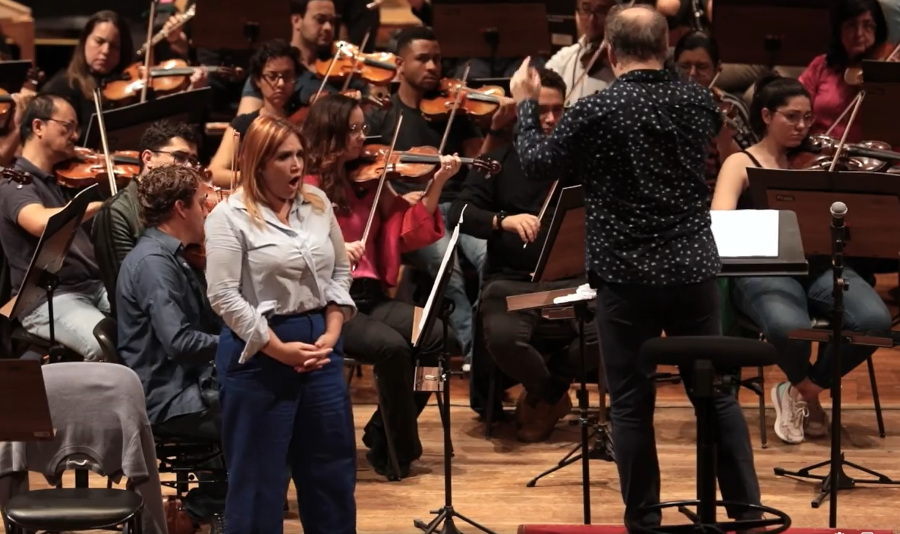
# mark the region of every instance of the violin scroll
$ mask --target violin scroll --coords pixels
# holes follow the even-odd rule
[[[32,176],[30,174],[6,167],[0,167],[0,179],[6,179],[17,183],[21,186],[30,184],[32,181]]]
[[[472,166],[485,172],[489,176],[494,176],[500,173],[502,166],[498,161],[489,158],[485,155],[482,155],[472,160]]]

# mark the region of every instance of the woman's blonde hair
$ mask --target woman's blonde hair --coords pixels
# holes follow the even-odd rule
[[[268,161],[274,157],[279,147],[291,136],[296,136],[299,142],[301,138],[298,128],[282,118],[267,116],[260,116],[251,123],[241,143],[240,154],[241,185],[243,190],[243,201],[252,220],[262,223],[263,219],[259,208],[260,204],[268,204],[264,196],[263,185],[262,169]],[[308,191],[301,185],[297,194],[297,199],[301,197],[319,211],[324,211],[325,205],[321,197]]]

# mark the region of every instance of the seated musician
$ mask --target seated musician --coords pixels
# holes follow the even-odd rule
[[[461,231],[489,240],[484,284],[482,291],[480,309],[484,328],[483,335],[487,350],[502,371],[525,387],[516,404],[516,436],[522,442],[536,442],[548,439],[559,419],[570,412],[572,405],[568,392],[570,383],[581,369],[577,327],[572,320],[557,341],[559,348],[547,361],[534,346],[542,319],[538,310],[507,312],[507,296],[578,286],[582,281],[565,280],[541,283],[530,282],[546,235],[537,216],[556,176],[547,176],[540,179],[525,179],[515,148],[510,145],[488,154],[502,163],[504,169],[490,180],[477,173],[471,173],[451,212],[451,219],[456,221],[464,209]],[[542,86],[538,102],[543,132],[551,133],[562,114],[566,84],[558,74],[546,68],[539,71]],[[595,330],[588,327],[586,334],[591,346],[590,369],[597,367]]]
[[[385,409],[398,457],[401,478],[408,476],[411,462],[422,456],[422,446],[418,437],[417,418],[429,399],[429,393],[413,393],[413,377],[416,359],[426,365],[436,365],[437,354],[442,348],[442,326],[433,327],[417,352],[411,342],[414,319],[414,306],[389,298],[385,290],[398,284],[401,253],[431,244],[444,235],[443,219],[437,208],[443,185],[459,170],[459,158],[443,155],[432,186],[419,202],[410,202],[397,194],[391,184],[385,184],[378,206],[373,206],[378,182],[354,183],[351,177],[353,166],[363,164],[360,160],[367,130],[362,110],[354,99],[338,94],[325,96],[313,104],[303,127],[303,141],[308,163],[306,182],[322,189],[333,204],[336,217],[341,228],[350,262],[356,265],[350,292],[359,312],[343,326],[344,347],[347,354],[365,363],[374,364],[381,404]],[[375,471],[386,476],[391,469],[385,433],[384,415],[379,409],[366,425],[363,441],[370,449],[366,456]],[[370,213],[375,208],[371,232],[364,244],[362,238]]]
[[[24,185],[8,180],[0,180],[0,241],[10,267],[10,280],[14,293],[19,291],[41,236],[50,217],[60,212],[77,191],[61,186],[52,171],[56,165],[73,157],[79,128],[75,109],[63,98],[51,95],[37,95],[25,108],[21,122],[22,151],[13,168],[32,176],[31,182]],[[96,361],[102,358],[101,348],[93,335],[93,328],[110,310],[106,291],[101,280],[88,230],[84,224],[77,229],[59,275],[59,285],[53,297],[53,310],[56,341],[73,350],[88,360]],[[21,317],[21,325],[33,335],[49,340],[50,331],[49,314],[47,301],[43,299]],[[101,201],[89,203],[84,217],[87,221],[99,211]]]
[[[388,110],[376,110],[367,115],[366,121],[370,128],[369,135],[381,136],[382,143],[389,144],[393,137],[397,122],[402,114],[403,121],[395,149],[404,150],[421,146],[440,147],[448,122],[444,120],[427,120],[418,107],[426,96],[438,88],[441,78],[441,55],[440,46],[432,30],[422,27],[404,29],[397,37],[397,53],[399,80],[398,92],[391,96],[392,107]],[[477,127],[465,115],[457,115],[447,135],[443,153],[471,157],[490,150],[503,143],[502,132],[498,126],[513,108],[502,105],[492,118],[492,126],[486,139],[482,137]],[[468,359],[471,355],[472,337],[472,304],[468,298],[461,267],[457,258],[445,296],[455,304],[450,320],[464,354]],[[433,244],[404,255],[405,260],[424,270],[433,278],[441,265],[450,237],[446,235]],[[483,240],[461,234],[458,251],[480,274],[484,261],[487,243]],[[462,171],[445,185],[440,200],[439,208],[444,216],[447,227],[446,214],[462,187],[466,171]],[[392,185],[400,195],[412,194],[409,198],[414,199],[425,186],[398,182]]]
[[[235,142],[234,135],[235,131],[243,137],[253,120],[262,115],[280,117],[286,117],[286,107],[293,94],[299,68],[298,52],[285,41],[277,39],[265,43],[255,52],[250,61],[248,82],[258,88],[262,97],[262,107],[237,116],[226,130],[215,154],[211,160],[209,168],[212,173],[214,182],[217,186],[230,188],[232,181],[239,182],[239,173],[236,181],[232,168],[235,152],[239,148]]]
[[[594,52],[603,40],[606,14],[616,4],[616,0],[578,0],[576,14],[578,26],[583,33],[577,43],[561,49],[547,61],[546,68],[554,71],[561,75],[567,86],[567,98],[573,93],[572,101],[605,89],[614,81],[615,76],[606,63],[606,53],[600,52],[589,73],[584,76],[585,70],[594,54]],[[582,82],[576,87],[576,82],[583,76]]]
[[[95,110],[93,95],[95,89],[104,85],[105,81],[114,79],[122,74],[132,63],[135,49],[128,23],[115,11],[104,10],[93,14],[88,20],[81,33],[67,68],[58,72],[41,89],[42,93],[54,94],[66,98],[75,108],[79,124],[86,126]]]
[[[755,143],[756,139],[749,125],[749,113],[743,100],[718,89],[714,89],[713,93],[727,119],[710,150],[707,162],[707,182],[714,188],[715,180],[722,162],[730,155]],[[673,57],[676,67],[681,74],[703,86],[708,87],[715,81],[722,68],[716,41],[706,33],[697,31],[685,34],[676,44]]]
[[[202,379],[211,375],[221,324],[211,309],[202,282],[183,256],[183,247],[204,242],[204,223],[207,214],[206,189],[202,187],[203,176],[195,169],[163,164],[150,170],[139,183],[136,192],[141,220],[147,230],[123,261],[116,291],[118,339],[118,353],[123,363],[134,370],[142,381],[147,401],[147,413],[155,433],[202,438],[219,441],[221,433],[221,414],[215,389],[204,389]]]
[[[810,327],[810,315],[828,313],[832,306],[832,271],[829,257],[810,257],[809,275],[800,277],[738,277],[733,280],[733,300],[737,308],[759,326],[767,339],[778,349],[780,366],[789,380],[773,386],[772,396],[776,411],[775,432],[786,443],[802,443],[805,437],[821,437],[829,431],[828,418],[819,400],[822,393],[831,387],[831,347],[821,343],[815,364],[810,363],[811,342],[787,338],[791,331]],[[814,121],[809,93],[797,80],[771,77],[759,81],[751,108],[751,123],[762,141],[747,149],[731,156],[724,162],[718,179],[711,209],[717,210],[753,209],[749,194],[748,167],[787,169],[789,150],[801,145]],[[844,318],[846,330],[865,332],[890,330],[891,315],[879,295],[850,265],[845,265],[843,276],[853,290],[844,293]],[[841,350],[842,370],[846,374],[872,354],[876,348],[846,344]]]
[[[310,100],[319,90],[323,81],[316,75],[316,63],[318,59],[327,60],[333,57],[332,47],[335,39],[336,17],[334,0],[290,0],[292,34],[290,45],[298,50],[300,64],[298,68],[296,81],[293,88],[295,102],[299,104],[308,104]],[[263,106],[265,97],[258,83],[252,83],[249,79],[244,87],[238,109],[238,115],[252,112]],[[365,91],[367,85],[357,78],[351,81],[350,88]],[[324,89],[336,93],[341,88],[340,84],[327,83]],[[370,35],[370,42],[374,42],[375,34]]]
[[[838,119],[853,101],[859,92],[859,87],[847,83],[844,78],[846,69],[853,64],[859,65],[862,59],[886,59],[882,57],[869,56],[872,51],[883,46],[887,41],[887,26],[884,14],[877,0],[837,0],[831,14],[831,41],[828,52],[813,59],[799,79],[810,94],[814,114],[816,119],[810,130],[810,134],[821,134],[828,130]],[[847,142],[855,143],[863,140],[861,127],[858,117],[847,138]],[[849,116],[849,112],[831,131],[830,135],[838,139],[843,135]]]
[[[141,174],[136,177],[114,197],[106,201],[94,219],[91,233],[96,257],[103,282],[110,297],[110,304],[115,308],[116,283],[122,263],[129,252],[133,249],[144,229],[139,216],[138,185],[152,169],[168,164],[196,166],[198,162],[198,136],[195,130],[187,124],[163,120],[151,124],[143,133],[139,147],[140,153]]]

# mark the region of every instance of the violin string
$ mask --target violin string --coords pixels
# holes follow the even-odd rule
[[[151,42],[153,35],[153,26],[156,13],[156,6],[157,0],[151,0],[148,21],[147,42],[146,40],[147,52],[144,58],[144,81],[141,93],[140,102],[142,103],[146,102],[148,88],[150,81],[150,63],[153,53]]]
[[[388,171],[391,165],[391,161],[399,135],[403,120],[402,112],[399,116],[391,144],[388,150],[373,202],[361,240],[364,251],[366,246],[373,222],[375,213],[378,208],[382,192],[385,184]],[[355,271],[357,264],[351,265],[351,271]]]
[[[354,61],[354,67],[347,76],[343,85],[342,91],[346,91],[349,89],[349,85],[353,77],[357,70],[358,64],[358,57],[354,55],[353,59]],[[364,50],[370,38],[371,32],[370,28],[365,34],[359,46],[360,54]]]
[[[115,173],[110,153],[102,110],[101,101],[101,89],[95,88],[93,92],[94,102],[98,126],[100,132],[103,151],[107,170],[111,196],[117,194],[117,186]]]
[[[855,121],[857,115],[865,96],[865,90],[862,90],[859,94],[849,120],[834,154],[833,159],[829,168],[829,172],[833,172],[843,149],[852,125]]]

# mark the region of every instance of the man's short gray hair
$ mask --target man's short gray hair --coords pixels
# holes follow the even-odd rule
[[[668,27],[665,17],[651,6],[638,4],[633,6],[621,5],[614,6],[610,11],[606,19],[605,36],[613,53],[621,61],[643,61],[656,60],[664,62],[667,56],[668,44]],[[646,15],[637,10],[647,11]]]

